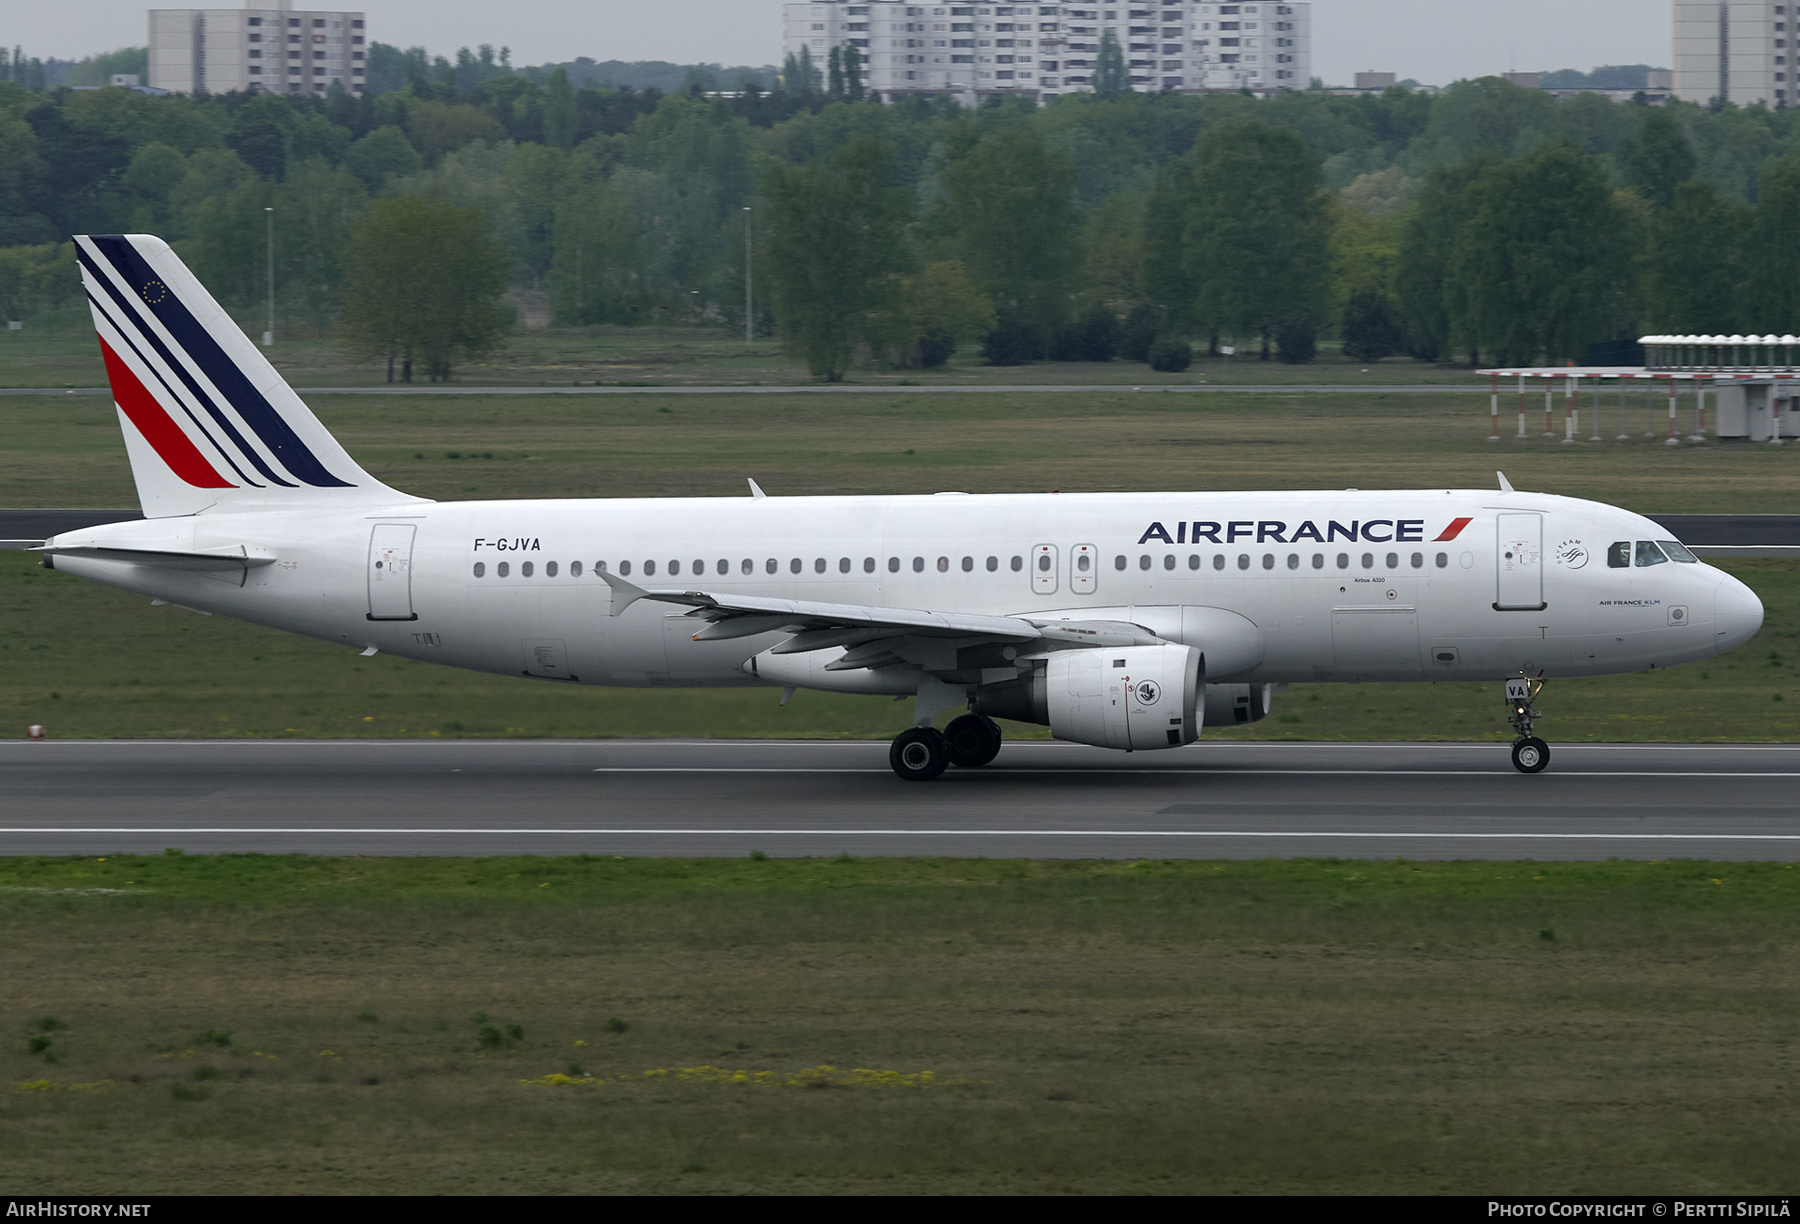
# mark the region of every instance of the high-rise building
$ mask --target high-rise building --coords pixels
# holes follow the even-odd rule
[[[921,4],[895,0],[818,0],[785,5],[786,53],[797,57],[804,48],[822,75],[832,48],[855,47],[863,58],[865,87],[886,99],[910,93],[949,94],[971,102],[986,94],[1025,93],[1045,97],[1092,90],[1102,39],[1109,30],[1118,43],[1134,91],[1248,90],[1259,92],[1306,88],[1311,78],[1310,3],[1197,3],[1190,0],[1157,4]]]
[[[367,47],[364,12],[296,11],[289,0],[253,0],[242,9],[166,9],[149,11],[148,85],[176,93],[264,91],[303,95],[323,94],[334,80],[358,97],[365,88]]]
[[[1760,103],[1774,107],[1793,106],[1797,100],[1792,41],[1797,4],[1771,3],[1766,0],[1674,0],[1674,93],[1683,100],[1704,105],[1716,99],[1742,105]]]

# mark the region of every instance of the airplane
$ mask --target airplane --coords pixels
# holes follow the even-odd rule
[[[1297,682],[1503,680],[1516,769],[1537,774],[1550,761],[1533,706],[1545,679],[1661,669],[1734,650],[1761,628],[1763,605],[1745,584],[1698,559],[1652,520],[1602,503],[1512,489],[1454,490],[777,497],[749,482],[748,497],[435,502],[388,488],[356,463],[163,241],[148,235],[77,236],[77,255],[145,519],[62,533],[41,544],[44,566],[183,606],[375,652],[553,683],[641,687],[762,686],[913,698],[913,722],[893,739],[888,757],[899,778],[919,782],[993,762],[1002,747],[998,718],[1048,727],[1056,739],[1133,752],[1191,745],[1206,727],[1263,719],[1278,688]],[[936,715],[964,710],[939,732]]]

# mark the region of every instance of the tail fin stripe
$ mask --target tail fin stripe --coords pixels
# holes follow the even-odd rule
[[[139,306],[115,285],[111,276],[93,262],[78,243],[77,254],[93,279],[105,289],[115,308],[109,311],[100,303],[104,313],[147,365],[155,366],[141,346],[130,339],[133,335],[153,349],[163,364],[187,389],[191,397],[229,438],[239,451],[270,483],[284,487],[296,487],[292,481],[285,480],[273,470],[258,451],[250,444],[159,334],[138,315]],[[229,449],[221,444],[196,420],[196,424],[221,453],[229,457]],[[181,396],[162,378],[173,399],[187,410]],[[242,469],[233,461],[232,467],[242,476]]]
[[[161,386],[168,402],[176,405],[193,428],[212,448],[215,453],[230,467],[242,486],[261,488],[265,486],[247,476],[226,447],[222,446],[196,415],[183,398],[170,384],[163,371],[143,351],[127,331],[120,329],[110,313],[90,292],[88,296],[91,305],[110,326],[115,335],[109,336],[103,332],[99,336],[102,346],[125,371],[133,376],[137,390],[157,400],[119,355],[120,346],[129,350],[139,363]],[[177,428],[181,427],[162,406],[162,401],[157,401],[157,411],[169,420]],[[109,376],[114,366],[108,364]],[[115,393],[120,389],[115,384]]]
[[[175,294],[166,294],[158,301],[145,303],[150,314],[157,319],[243,420],[293,476],[314,487],[354,487],[330,473],[204,327]],[[146,286],[160,279],[138,251],[123,236],[94,236],[89,239],[129,284]]]
[[[237,488],[217,472],[115,351],[101,338],[101,348],[116,402],[121,410],[174,473],[190,485],[201,488]]]

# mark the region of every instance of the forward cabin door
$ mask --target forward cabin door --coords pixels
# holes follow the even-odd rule
[[[1494,606],[1495,610],[1543,610],[1546,606],[1543,590],[1542,514],[1534,512],[1513,512],[1498,514],[1497,591]]]
[[[409,524],[377,524],[372,531],[368,560],[368,620],[416,620],[411,597],[411,558],[416,526]]]

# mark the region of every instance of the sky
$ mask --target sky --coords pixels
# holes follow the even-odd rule
[[[1314,72],[1331,85],[1348,85],[1358,70],[1392,71],[1430,85],[1507,70],[1532,71],[1638,63],[1671,67],[1671,0],[1313,0]],[[511,46],[515,64],[590,58],[759,65],[780,63],[782,0],[540,0],[504,11],[490,0],[363,0],[371,39],[452,56],[459,45]],[[0,39],[35,56],[70,59],[147,41],[147,9],[140,0],[63,0],[32,4],[13,0]]]

